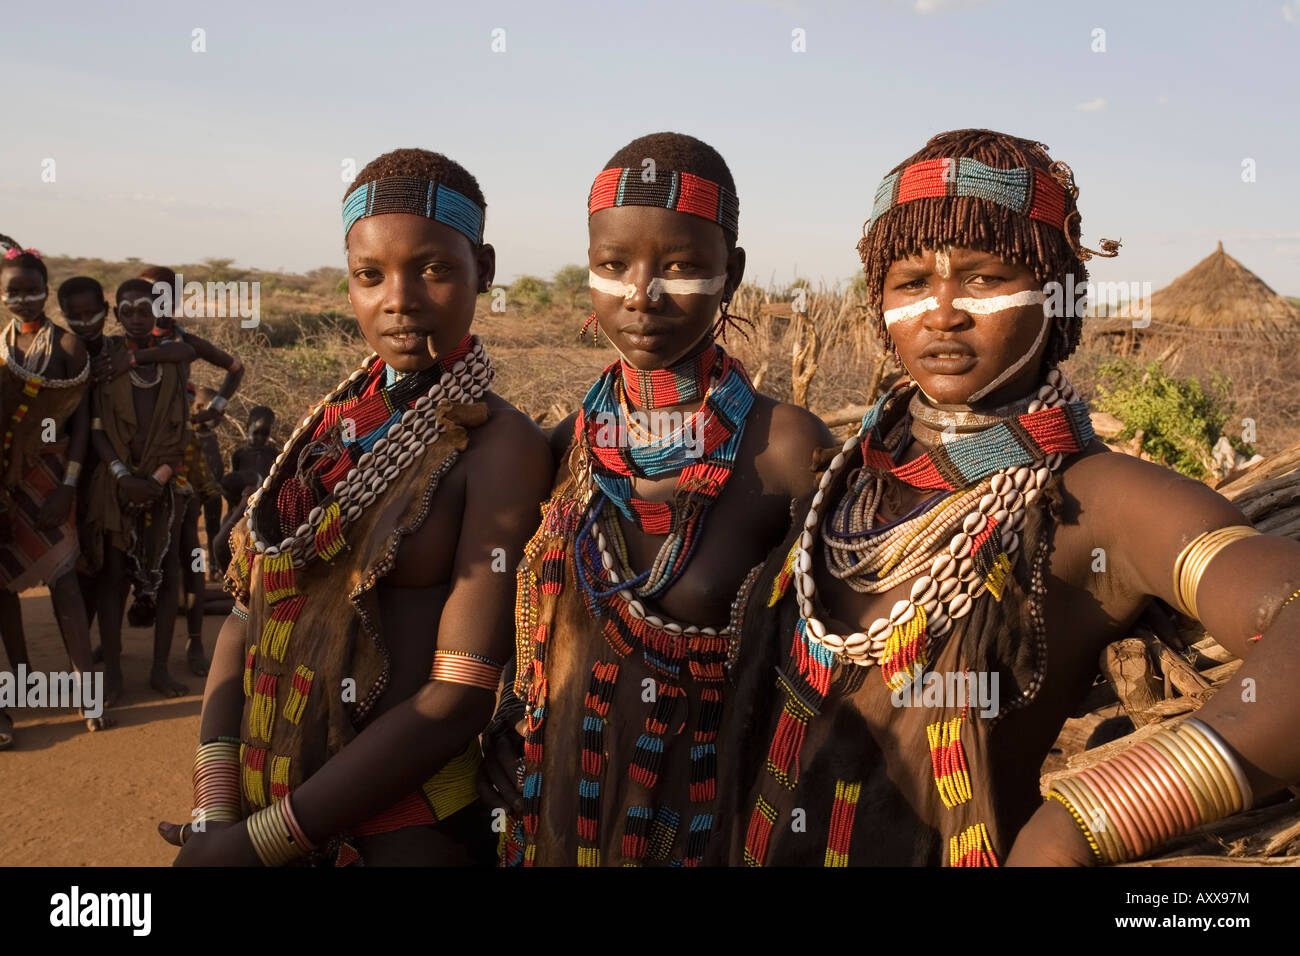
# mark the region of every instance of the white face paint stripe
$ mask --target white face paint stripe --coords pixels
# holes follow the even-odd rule
[[[936,296],[931,296],[909,305],[887,310],[882,314],[887,328],[897,322],[909,320],[939,307],[939,302]]]
[[[47,298],[48,293],[42,293],[25,296],[5,296],[2,301],[8,305],[12,305],[26,303],[33,303],[42,301]]]
[[[1046,294],[1039,290],[1027,290],[1013,294],[984,298],[961,297],[952,299],[952,307],[957,310],[966,312],[971,315],[987,315],[1013,308],[1046,302]]]
[[[943,279],[947,279],[951,277],[951,268],[949,251],[946,247],[938,250],[935,254],[935,266],[937,275]]]
[[[76,320],[65,317],[68,325],[73,327],[88,328],[106,319],[107,315],[107,310],[102,310],[90,319],[82,320]]]
[[[651,299],[657,301],[661,292],[672,294],[710,295],[715,294],[723,288],[727,277],[725,273],[706,279],[665,279],[658,277],[653,277],[648,284],[647,293]]]
[[[1042,343],[1051,324],[1049,318],[1044,314],[1039,332],[1034,342],[1026,352],[1013,364],[991,382],[974,393],[967,400],[968,404],[978,400],[1003,384],[1020,371],[1033,356]]]
[[[647,284],[646,292],[650,299],[657,302],[663,293],[674,295],[710,295],[715,294],[723,288],[727,277],[725,273],[706,279],[665,279],[653,276]],[[589,287],[597,291],[627,299],[636,293],[637,285],[599,276],[589,269]]]
[[[589,287],[594,290],[621,298],[627,298],[635,293],[635,285],[600,276],[589,270]]]

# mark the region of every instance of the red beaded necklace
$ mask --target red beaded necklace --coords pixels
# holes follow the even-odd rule
[[[20,332],[25,335],[38,333],[44,327],[46,320],[43,315],[34,320],[20,322]]]
[[[707,391],[717,357],[718,346],[711,342],[704,349],[668,368],[648,371],[638,369],[621,360],[622,381],[627,399],[635,408],[650,410],[700,401]]]

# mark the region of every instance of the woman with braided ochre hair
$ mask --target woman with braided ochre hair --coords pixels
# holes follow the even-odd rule
[[[811,452],[830,438],[825,426],[808,412],[756,394],[742,367],[713,337],[744,272],[744,253],[737,243],[738,201],[730,170],[715,149],[689,135],[662,133],[636,139],[608,160],[589,193],[589,280],[598,328],[620,354],[585,397],[581,411],[556,428],[552,444],[563,467],[519,573],[516,679],[522,714],[503,711],[487,741],[496,757],[483,764],[498,797],[516,812],[503,844],[505,863],[529,865],[698,865],[726,852],[726,821],[716,813],[717,782],[729,772],[729,756],[716,740],[730,694],[728,670],[746,650],[739,642],[739,613],[757,569],[791,524],[791,501],[812,490]]]
[[[207,683],[194,775],[196,815],[205,827],[161,825],[163,837],[183,844],[178,863],[276,865],[307,859],[316,864],[490,864],[496,848],[491,823],[475,792],[480,733],[490,718],[510,645],[513,577],[504,571],[518,561],[553,473],[545,439],[531,420],[491,391],[494,373],[481,341],[470,332],[477,298],[493,281],[496,254],[483,238],[485,202],[475,177],[442,154],[406,148],[383,155],[363,169],[345,194],[343,212],[350,302],[372,353],[346,381],[313,407],[287,442],[232,533],[227,585],[237,602],[219,637]]]
[[[748,658],[726,733],[747,742],[747,776],[726,807],[745,821],[734,829],[730,860],[737,865],[920,865],[1084,864],[1140,857],[1187,829],[1243,809],[1300,778],[1300,753],[1291,730],[1299,720],[1300,543],[1255,532],[1237,509],[1205,485],[1134,457],[1109,452],[1093,435],[1086,404],[1057,367],[1079,341],[1078,303],[1061,298],[1087,278],[1072,173],[1035,142],[980,129],[942,133],[888,174],[876,192],[869,228],[860,244],[871,305],[910,377],[893,388],[866,414],[860,432],[833,452],[802,525],[760,578],[746,623],[746,645],[775,648],[775,659]],[[1228,649],[1246,660],[1239,677],[1257,685],[1249,704],[1236,692],[1219,694],[1188,720],[1056,785],[1045,803],[1037,792],[1041,761],[1094,679],[1101,648],[1125,635],[1154,598],[1201,620]],[[1101,240],[1104,255],[1114,255],[1119,243]]]

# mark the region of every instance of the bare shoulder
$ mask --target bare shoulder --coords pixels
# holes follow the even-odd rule
[[[1062,473],[1062,488],[1086,507],[1100,513],[1113,515],[1132,531],[1133,516],[1158,515],[1165,521],[1190,521],[1210,528],[1241,521],[1241,512],[1228,500],[1200,481],[1183,475],[1170,468],[1110,449],[1095,438],[1081,455],[1068,465]]]
[[[568,455],[573,441],[574,431],[574,424],[579,414],[575,411],[560,422],[549,434],[549,447],[556,470],[560,472],[566,477],[568,473]]]
[[[770,397],[758,395],[753,410],[750,422],[766,426],[766,434],[758,452],[760,469],[776,478],[782,491],[793,497],[801,496],[811,490],[815,482],[813,467],[813,454],[819,449],[838,445],[824,421],[805,409],[794,405],[778,402]]]
[[[490,411],[489,419],[476,430],[481,457],[492,466],[500,466],[519,478],[528,477],[545,472],[549,480],[551,465],[551,458],[546,436],[530,417],[496,394],[490,392],[485,399]]]

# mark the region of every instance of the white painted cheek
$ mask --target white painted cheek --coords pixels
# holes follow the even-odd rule
[[[970,315],[988,315],[1033,304],[1046,303],[1047,297],[1044,292],[1037,290],[1026,290],[1014,294],[983,298],[961,297],[952,299],[952,307],[959,311],[963,311]]]
[[[621,281],[600,276],[589,270],[589,288],[595,291],[625,299],[631,298],[636,293],[636,286],[631,283],[626,283]]]
[[[651,279],[647,287],[647,293],[652,301],[657,301],[662,293],[673,295],[714,295],[723,288],[727,278],[725,273],[706,279],[664,279],[656,276]]]
[[[931,296],[909,305],[887,310],[882,314],[887,328],[900,321],[906,321],[924,314],[939,307],[939,302],[936,296]]]

